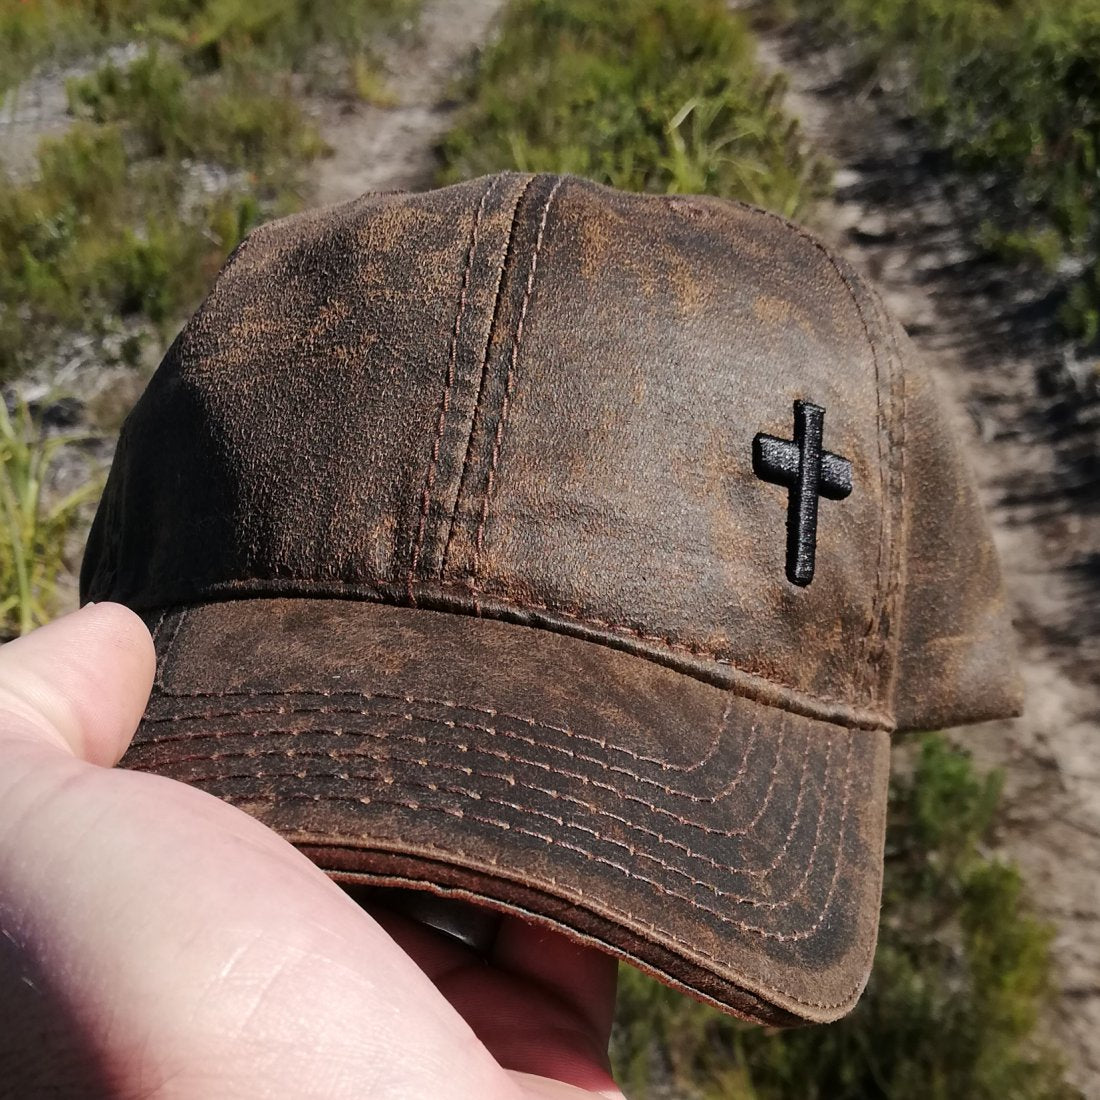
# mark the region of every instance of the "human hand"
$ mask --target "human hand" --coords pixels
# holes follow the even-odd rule
[[[120,605],[99,603],[64,618],[0,649],[0,1097],[146,1097],[209,1100],[273,1097],[518,1100],[524,1097],[619,1096],[608,1070],[606,1051],[614,1003],[614,960],[514,918],[505,918],[487,958],[398,915],[378,914],[384,928],[282,838],[242,812],[196,789],[155,775],[114,770],[144,710],[154,671],[153,645],[140,619]]]

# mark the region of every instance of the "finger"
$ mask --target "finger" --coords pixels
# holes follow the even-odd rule
[[[512,1077],[522,1089],[524,1096],[530,1100],[578,1100],[595,1095],[611,1100],[626,1100],[618,1088],[604,1089],[597,1091],[578,1088],[560,1081],[526,1073],[510,1071]]]
[[[109,766],[117,762],[128,745],[149,697],[155,666],[155,651],[148,631],[138,615],[118,603],[91,604],[0,648],[0,738],[10,743],[16,740],[61,748],[88,762]]]
[[[506,1068],[568,1083],[584,1089],[617,1096],[607,1052],[615,1001],[617,962],[605,953],[580,944],[555,931],[510,916],[503,921],[488,960],[494,968],[509,975],[513,984],[502,994],[491,999],[469,998],[462,1005],[463,1012],[484,1044]],[[537,1012],[529,999],[509,995],[512,990],[538,989]]]
[[[617,966],[613,959],[594,949],[579,945],[558,933],[513,917],[503,917],[495,944],[488,957],[415,920],[374,905],[373,914],[428,975],[497,1060],[507,1069],[554,1080],[599,1095],[619,1096],[610,1072],[607,1050],[614,1007]]]
[[[490,957],[493,964],[549,990],[586,1022],[596,1043],[606,1050],[613,1022],[617,981],[617,961],[600,950],[580,944],[556,932],[510,916],[502,921]]]

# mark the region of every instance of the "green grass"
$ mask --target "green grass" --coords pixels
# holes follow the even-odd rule
[[[825,163],[804,148],[797,124],[781,110],[782,79],[764,76],[754,62],[752,34],[716,0],[515,0],[506,8],[497,41],[484,53],[460,95],[470,103],[440,146],[443,183],[504,169],[576,173],[621,188],[642,191],[706,192],[752,201],[791,215],[805,215],[828,188],[830,173]]]
[[[1008,261],[1029,260],[1050,270],[1065,256],[1084,263],[1088,273],[1070,284],[1061,317],[1068,331],[1084,343],[1097,345],[1100,329],[1100,0],[782,0],[782,6],[852,42],[868,70],[887,69],[900,76],[911,109],[925,121],[963,169],[975,174],[992,213],[980,236],[983,242]]]
[[[990,854],[999,795],[999,775],[980,775],[963,753],[935,735],[924,738],[915,770],[895,776],[891,791],[881,932],[872,979],[856,1011],[837,1024],[778,1033],[747,1027],[623,967],[613,1054],[619,1078],[631,1100],[663,1095],[711,1100],[1071,1100],[1080,1095],[1064,1082],[1059,1057],[1037,1037],[1039,1021],[1050,996],[1049,928],[1036,919],[1026,901],[1017,869]]]
[[[58,580],[68,567],[67,554],[74,537],[87,522],[86,506],[98,496],[103,479],[94,479],[61,498],[47,501],[47,491],[53,465],[63,449],[89,437],[77,435],[48,435],[24,402],[18,403],[12,414],[0,400],[0,642],[25,633],[48,621],[58,609]]]
[[[200,298],[225,257],[255,223],[297,209],[308,191],[307,166],[324,152],[324,144],[301,106],[301,90],[309,86],[379,100],[386,94],[372,52],[378,33],[396,28],[415,14],[418,0],[331,0],[319,6],[303,0],[104,0],[51,5],[35,1],[5,9],[0,24],[0,72],[26,74],[43,60],[113,40],[142,41],[147,51],[125,67],[108,63],[66,84],[73,129],[41,144],[34,178],[18,182],[0,175],[0,379],[11,379],[55,357],[74,333],[103,335],[131,327],[131,357],[148,358],[132,342],[143,339],[156,352]]]
[[[417,0],[182,0],[6,0],[0,7],[0,99],[46,63],[62,64],[87,56],[109,44],[137,40],[170,42],[182,50],[194,64],[210,69],[246,57],[277,69],[305,71],[322,84],[334,72],[340,79],[347,75],[346,61],[370,52],[379,33],[396,30],[416,16]]]

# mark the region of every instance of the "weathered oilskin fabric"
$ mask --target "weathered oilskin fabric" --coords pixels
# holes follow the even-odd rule
[[[83,598],[120,600],[141,612],[156,634],[159,678],[127,764],[195,783],[265,820],[338,878],[437,889],[527,915],[610,950],[675,985],[746,1017],[773,1023],[832,1020],[853,1006],[868,976],[877,928],[890,732],[1014,714],[1020,701],[997,563],[973,490],[928,379],[874,293],[814,238],[779,217],[725,200],[624,194],[577,178],[506,173],[425,194],[377,194],[261,227],[237,250],[128,418],[83,563]],[[761,433],[792,442],[795,401],[822,409],[820,448],[850,464],[851,494],[817,501],[812,584],[787,579],[790,490],[753,472],[753,440]]]

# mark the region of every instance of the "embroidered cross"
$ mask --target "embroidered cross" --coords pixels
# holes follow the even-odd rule
[[[818,495],[835,500],[845,499],[852,492],[852,468],[847,459],[823,450],[823,407],[797,399],[794,404],[794,441],[789,441],[759,432],[753,440],[753,468],[757,478],[789,488],[786,575],[792,583],[801,586],[809,586],[814,574],[818,501]]]

